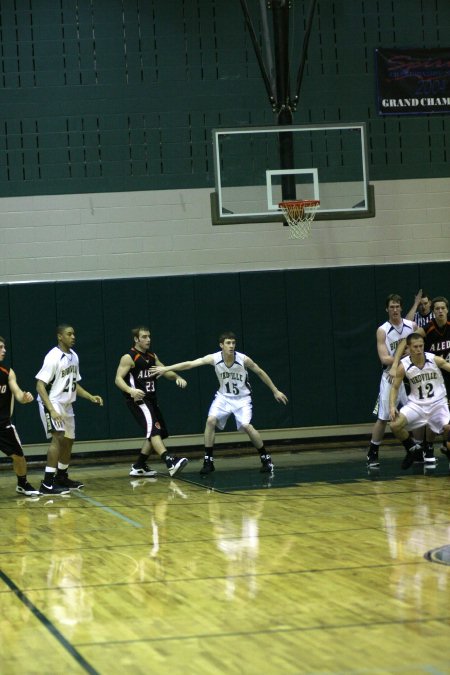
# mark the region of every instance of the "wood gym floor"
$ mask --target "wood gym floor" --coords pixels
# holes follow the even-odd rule
[[[153,465],[162,472],[157,479],[130,478],[128,464],[74,465],[71,475],[86,482],[85,489],[65,497],[22,498],[14,493],[15,481],[11,471],[0,471],[0,515],[2,520],[0,554],[0,669],[1,675],[63,673],[207,675],[402,673],[450,673],[448,645],[450,622],[450,567],[436,560],[450,558],[447,548],[427,559],[428,552],[450,545],[450,480],[447,461],[442,456],[434,473],[426,476],[421,464],[401,472],[402,449],[386,447],[381,451],[381,472],[368,476],[363,446],[337,450],[323,449],[275,454],[276,471],[272,481],[260,473],[257,455],[231,457],[218,453],[216,474],[203,480],[198,474],[202,461],[194,458],[178,479],[170,479],[159,463]],[[33,468],[28,475],[38,487],[42,470]]]

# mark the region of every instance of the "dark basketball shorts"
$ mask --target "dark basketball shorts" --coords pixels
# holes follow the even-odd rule
[[[15,455],[20,456],[24,455],[20,439],[15,428],[13,424],[8,424],[10,425],[0,427],[0,450],[8,456]]]
[[[163,439],[168,437],[168,432],[161,412],[157,404],[149,401],[144,401],[139,404],[130,399],[127,399],[127,405],[130,411],[140,426],[144,429],[147,439],[149,439],[153,436],[159,436]]]

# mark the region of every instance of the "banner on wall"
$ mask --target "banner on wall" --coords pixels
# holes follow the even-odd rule
[[[384,115],[392,115],[446,113],[450,113],[450,48],[420,49],[380,49],[375,49],[376,61],[377,85],[377,103],[378,113]]]

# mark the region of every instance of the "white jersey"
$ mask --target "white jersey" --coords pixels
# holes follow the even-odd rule
[[[382,324],[379,328],[383,330],[386,336],[385,343],[390,356],[394,356],[398,345],[399,341],[405,338],[409,335],[414,332],[414,322],[402,318],[400,325],[396,326],[388,321]]]
[[[52,402],[57,402],[64,405],[69,404],[74,402],[76,398],[76,383],[82,379],[79,372],[79,360],[77,355],[72,349],[67,353],[63,352],[59,347],[54,347],[46,356],[41,370],[36,375],[36,379],[41,380],[46,383],[49,397]]]
[[[222,351],[213,354],[215,371],[219,381],[219,388],[218,392],[227,397],[246,396],[251,395],[251,390],[248,378],[248,373],[244,365],[245,355],[236,351],[234,355],[234,360],[231,366],[227,366],[224,361]]]
[[[402,357],[401,362],[405,370],[405,374],[410,383],[410,392],[408,396],[408,400],[419,405],[429,405],[440,401],[446,398],[446,389],[441,369],[435,364],[435,355],[425,351],[425,365],[421,368],[414,365],[410,356]]]

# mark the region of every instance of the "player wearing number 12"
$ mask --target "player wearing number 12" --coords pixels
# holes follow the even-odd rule
[[[247,368],[254,372],[270,389],[277,401],[286,404],[288,400],[284,393],[278,390],[266,372],[255,363],[251,358],[244,354],[236,351],[236,336],[231,332],[225,332],[220,335],[219,340],[221,351],[192,360],[165,367],[154,367],[150,370],[158,376],[165,374],[169,370],[186,370],[200,366],[209,365],[213,366],[219,381],[219,388],[210,407],[205,429],[205,453],[204,462],[200,474],[207,475],[214,471],[213,447],[216,427],[223,430],[229,416],[234,415],[238,429],[246,432],[254,446],[260,454],[261,464],[261,472],[273,474],[274,468],[270,454],[266,451],[263,441],[259,433],[250,422],[252,417],[252,407],[251,392],[248,376]]]
[[[424,352],[424,338],[418,333],[411,333],[406,339],[410,354],[402,359],[398,368],[391,388],[389,401],[390,409],[390,427],[395,436],[401,441],[405,448],[406,454],[402,464],[403,469],[409,468],[414,461],[414,452],[418,447],[407,432],[428,424],[433,433],[440,434],[449,430],[449,421],[450,415],[446,395],[446,391],[442,371],[450,372],[450,364],[441,357],[428,352]],[[407,402],[398,412],[396,405],[399,389],[405,376],[408,380],[410,385],[410,391]]]

